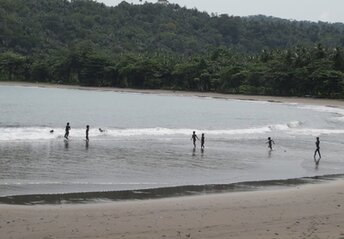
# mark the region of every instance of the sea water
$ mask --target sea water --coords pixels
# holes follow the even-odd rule
[[[332,107],[250,101],[246,101],[169,95],[128,93],[31,87],[7,86],[0,86],[0,197],[18,195],[47,194],[134,190],[152,188],[165,188],[189,185],[208,185],[227,184],[239,182],[297,178],[344,173],[344,110]],[[313,157],[316,136],[320,137],[322,158],[318,167],[315,167]],[[194,150],[190,136],[194,130],[200,139],[201,133],[205,133],[205,149],[201,150],[199,140]],[[71,128],[69,141],[63,140],[65,124],[70,121]],[[273,151],[268,150],[266,142],[268,137],[272,137],[275,143]],[[85,141],[86,125],[90,125],[89,142]],[[106,130],[100,133],[99,128]]]

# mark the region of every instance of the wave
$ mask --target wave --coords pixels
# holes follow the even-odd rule
[[[146,137],[171,136],[189,136],[194,130],[198,133],[204,133],[209,136],[237,136],[256,135],[260,135],[277,132],[285,133],[291,135],[308,135],[313,136],[337,134],[344,134],[344,129],[326,129],[302,128],[303,123],[299,121],[294,121],[284,124],[277,124],[258,127],[238,129],[217,129],[211,130],[183,128],[178,129],[157,127],[155,128],[138,128],[124,129],[112,128],[108,129],[104,132],[101,132],[97,129],[90,129],[90,136],[94,139],[104,139],[134,137]],[[64,134],[64,129],[62,128],[54,129],[54,133],[50,133],[51,128],[43,127],[0,127],[0,141],[21,141],[44,140],[49,140],[62,139]],[[70,132],[71,138],[85,138],[85,129],[75,128]]]
[[[258,135],[265,134],[276,131],[291,131],[301,126],[303,122],[294,121],[284,124],[278,124],[259,127],[236,129],[200,129],[180,128],[178,129],[158,127],[154,128],[132,128],[126,129],[110,128],[105,130],[105,132],[101,132],[97,129],[90,129],[89,135],[94,139],[99,139],[129,137],[146,137],[169,136],[176,136],[180,135],[185,136],[189,136],[194,130],[198,133],[204,133],[209,136],[224,136],[228,135],[232,136],[253,135]],[[41,140],[49,140],[62,139],[64,134],[64,128],[54,129],[54,133],[50,133],[51,128],[45,127],[0,127],[0,141],[18,141]],[[72,138],[85,138],[85,129],[77,128],[73,128],[70,133]],[[332,133],[328,129],[326,132]],[[316,132],[316,129],[312,130]]]
[[[299,121],[294,121],[290,122],[286,124],[278,124],[269,126],[270,129],[273,130],[278,130],[282,131],[289,130],[291,129],[300,127],[303,123]]]
[[[318,106],[306,105],[305,105],[298,106],[299,109],[312,110],[314,111],[328,113],[335,114],[334,120],[335,119],[339,121],[344,121],[344,109],[332,106]]]
[[[157,127],[155,128],[143,128],[121,129],[113,129],[115,128],[108,129],[107,128],[105,132],[101,132],[97,129],[92,129],[88,132],[92,138],[104,139],[114,137],[151,137],[162,136],[185,135],[189,136],[193,131],[200,132],[204,133],[208,135],[232,135],[255,134],[263,134],[271,131],[270,127],[263,127],[243,129],[234,129],[212,130],[191,129],[185,128],[176,129],[168,128],[163,128]],[[39,127],[31,127],[25,128],[21,127],[17,128],[10,127],[12,128],[0,128],[0,141],[16,141],[39,140],[50,140],[59,139],[63,138],[64,133],[64,129],[60,128],[58,129],[54,129],[54,133],[50,133],[51,128]],[[75,128],[70,131],[71,138],[85,138],[85,129],[75,129]]]
[[[301,129],[293,130],[292,132],[288,132],[291,134],[298,135],[309,135],[314,136],[325,135],[340,134],[344,134],[344,129],[312,129],[307,128],[303,129]]]

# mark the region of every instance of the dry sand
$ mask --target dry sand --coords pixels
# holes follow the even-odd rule
[[[217,238],[257,238],[261,239],[276,238],[317,238],[344,239],[344,179],[328,183],[312,185],[306,185],[289,189],[267,190],[252,192],[243,192],[152,200],[120,202],[115,202],[103,204],[78,205],[40,206],[16,206],[0,205],[0,239],[19,238],[31,239],[48,238],[139,238],[153,239],[158,238],[202,238],[206,239]]]
[[[153,200],[118,202],[102,204],[43,206],[18,206],[0,205],[0,239],[19,238],[31,239],[66,238],[112,238],[145,238],[149,239],[160,238],[202,238],[206,239],[217,238],[255,238],[259,239],[282,238],[344,239],[344,180],[339,180],[330,183],[302,186],[289,189],[269,190],[254,192],[244,192]],[[228,95],[212,93],[184,92],[177,92],[158,90],[137,90],[110,88],[99,88],[42,84],[0,82],[0,85],[13,85],[95,90],[179,95],[247,100],[260,100],[278,102],[297,103],[343,107],[344,101],[319,99],[260,96]]]

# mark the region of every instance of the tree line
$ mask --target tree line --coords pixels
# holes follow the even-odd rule
[[[344,51],[340,48],[327,48],[319,44],[313,47],[296,47],[287,49],[265,50],[256,54],[241,54],[228,48],[219,48],[204,54],[189,56],[181,56],[176,54],[158,53],[143,54],[137,53],[128,53],[115,57],[93,48],[89,45],[77,45],[72,48],[41,55],[27,56],[9,51],[0,54],[0,80],[11,81],[46,82],[64,84],[72,84],[86,86],[135,88],[144,89],[160,89],[198,91],[243,94],[326,97],[331,98],[344,98]]]

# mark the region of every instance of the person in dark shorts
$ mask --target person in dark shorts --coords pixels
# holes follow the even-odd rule
[[[320,147],[320,141],[318,136],[316,139],[315,146],[316,144],[316,149],[314,153],[314,160],[317,166],[319,163],[321,158]],[[317,153],[319,157],[317,161],[316,157]]]
[[[86,128],[86,141],[89,141],[89,125],[87,125]]]
[[[193,139],[193,143],[195,149],[196,147],[196,140],[200,140],[199,139],[195,133],[195,132],[194,130],[191,138],[192,141]]]
[[[65,129],[65,133],[64,138],[68,140],[69,134],[70,129],[71,131],[70,123],[68,122]]]
[[[272,148],[272,144],[276,144],[275,143],[271,138],[272,137],[268,137],[268,141],[265,143],[267,143],[269,148],[271,149],[269,150],[274,150]]]

